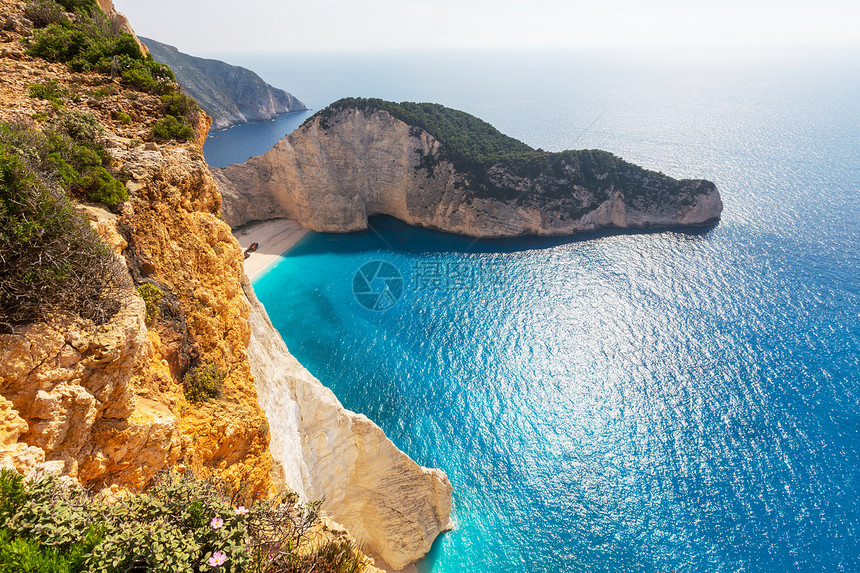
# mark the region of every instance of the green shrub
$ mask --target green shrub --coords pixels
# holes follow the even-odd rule
[[[30,571],[34,573],[48,572],[67,573],[86,571],[85,561],[98,543],[104,538],[104,524],[94,523],[80,508],[88,499],[82,490],[61,488],[55,476],[26,480],[11,469],[0,469],[0,499],[6,500],[0,504],[0,573]]]
[[[54,23],[43,29],[35,31],[32,45],[28,48],[27,54],[56,62],[69,62],[83,52],[87,47],[89,43],[83,32],[74,28],[68,20],[62,22]]]
[[[24,480],[13,471],[0,468],[0,510],[5,517],[0,523],[0,573],[22,572],[43,573],[146,571],[155,573],[181,571],[210,571],[272,573],[316,571],[338,573],[356,573],[364,568],[365,561],[353,544],[342,540],[321,543],[312,539],[311,533],[319,523],[319,502],[299,506],[295,493],[250,504],[249,508],[235,506],[243,492],[230,492],[211,479],[198,479],[188,470],[182,475],[170,472],[160,474],[148,492],[129,495],[112,504],[77,488],[64,488],[54,475]],[[224,560],[219,566],[209,565],[216,557]]]
[[[63,106],[66,98],[71,96],[70,92],[65,88],[59,85],[57,81],[52,80],[46,83],[34,83],[29,86],[29,94],[31,98],[46,100],[58,107]]]
[[[104,13],[95,9],[90,15],[77,15],[74,21],[64,20],[35,31],[33,41],[28,50],[28,54],[55,62],[66,63],[75,71],[85,71],[96,70],[104,72],[110,71],[115,58],[127,58],[126,63],[130,67],[134,61],[144,68],[147,61],[133,36],[113,26]]]
[[[163,296],[162,291],[156,286],[150,283],[143,283],[136,288],[138,292],[145,302],[146,308],[145,322],[147,326],[151,325],[158,316],[159,308],[159,304]]]
[[[80,188],[84,193],[87,199],[92,202],[101,203],[111,207],[115,206],[128,199],[128,193],[124,184],[112,176],[104,167],[98,166],[93,166],[81,174],[79,181]]]
[[[0,470],[0,526],[4,525],[8,519],[12,517],[25,502],[27,498],[26,490],[24,486],[24,478],[16,472]]]
[[[104,99],[105,97],[114,95],[117,91],[116,87],[112,84],[107,84],[107,85],[94,89],[91,94],[93,98],[100,100]]]
[[[199,109],[195,100],[183,93],[161,95],[165,117],[157,121],[151,131],[152,138],[161,141],[174,140],[182,142],[194,139],[194,130],[191,121],[195,113]]]
[[[190,471],[182,476],[172,473],[163,473],[148,493],[131,496],[107,510],[107,520],[112,526],[104,540],[93,552],[90,570],[97,573],[113,571],[118,566],[123,570],[141,570],[160,572],[212,570],[207,561],[217,550],[227,556],[227,561],[216,570],[241,572],[248,559],[248,513],[238,513],[232,505],[230,497],[213,481],[196,479]]]
[[[61,186],[65,180],[77,180],[81,173],[67,159],[94,163],[101,160],[96,152],[87,148],[74,148],[67,136],[55,133],[48,137],[34,130],[0,124],[0,323],[13,324],[44,320],[58,310],[71,312],[100,323],[108,319],[118,308],[117,295],[123,280],[123,269],[85,220],[73,207]],[[91,171],[85,171],[84,180],[88,176],[99,178]],[[99,189],[104,182],[91,184]]]
[[[223,382],[225,375],[217,365],[213,364],[209,364],[196,367],[190,370],[183,378],[183,382],[186,399],[191,402],[196,403],[207,401],[211,399],[220,397],[223,390]]]
[[[132,122],[132,118],[128,114],[121,110],[116,112],[116,119],[124,125],[128,125]]]
[[[148,92],[157,91],[157,83],[150,74],[146,70],[139,68],[134,68],[123,71],[121,75],[124,82],[142,91]]]
[[[161,98],[164,105],[164,110],[165,114],[175,117],[178,119],[190,117],[197,111],[198,107],[196,101],[192,98],[184,93],[180,93],[164,95]]]
[[[27,539],[13,537],[12,532],[7,529],[0,529],[0,573],[69,573],[83,570],[78,568],[72,568],[70,563],[55,549],[43,546],[37,542]]]
[[[125,56],[112,58],[110,72],[114,75],[120,75],[126,84],[140,91],[157,94],[170,94],[178,90],[173,73],[168,66],[158,63],[149,55],[143,59],[135,59]]]
[[[74,111],[62,114],[56,119],[56,127],[75,141],[96,144],[105,134],[105,130],[95,117],[91,114],[85,112]],[[98,154],[104,158],[110,158],[101,146]]]
[[[108,171],[112,159],[100,142],[104,136],[104,129],[91,114],[80,112],[60,113],[42,133],[31,129],[18,129],[9,124],[0,124],[0,141],[4,141],[29,160],[29,167],[36,170],[43,179],[57,183],[65,190],[82,195],[91,201],[103,203],[111,208],[128,199],[126,187]]]
[[[192,140],[194,139],[194,129],[186,122],[182,121],[171,115],[169,115],[157,121],[151,130],[152,138],[159,141],[175,140],[181,142]]]
[[[25,8],[25,16],[33,22],[36,28],[42,28],[51,24],[67,21],[63,7],[52,0],[36,0],[28,4]]]
[[[96,0],[57,0],[57,3],[63,7],[67,11],[80,14],[88,14],[95,10],[99,9]]]

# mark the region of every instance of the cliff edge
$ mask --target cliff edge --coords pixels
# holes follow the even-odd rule
[[[213,120],[213,129],[220,130],[244,123],[274,119],[278,114],[307,110],[306,106],[293,95],[268,84],[253,71],[217,60],[197,57],[180,52],[177,48],[148,38],[140,38],[156,60],[171,67],[183,89],[197,101],[200,106]]]
[[[720,218],[723,204],[715,184],[704,180],[679,180],[630,164],[607,152],[595,150],[550,153],[535,149],[504,135],[474,116],[433,104],[395,103],[351,98],[339,101],[311,117],[298,129],[278,142],[269,152],[240,164],[213,170],[224,200],[222,214],[232,228],[250,221],[282,217],[295,219],[308,229],[324,232],[346,232],[366,229],[368,216],[386,214],[410,224],[476,237],[505,237],[523,235],[562,235],[608,227],[636,229],[715,224]]]
[[[359,541],[394,567],[402,567],[424,556],[438,533],[450,527],[451,486],[442,471],[422,468],[397,449],[369,419],[348,411],[292,357],[244,280],[242,251],[220,214],[221,196],[201,151],[211,120],[182,94],[166,69],[145,56],[121,16],[90,0],[74,15],[51,4],[49,13],[34,12],[23,0],[0,0],[0,170],[4,178],[0,201],[0,435],[0,465],[22,473],[55,472],[94,490],[147,489],[158,472],[170,468],[202,476],[217,475],[227,487],[243,490],[250,498],[265,497],[289,484],[308,501],[324,498],[330,515],[352,526]],[[117,276],[109,293],[93,292],[82,304],[99,312],[84,313],[66,301],[82,299],[70,289],[95,273],[67,252],[73,236],[88,245],[88,260],[99,260]],[[104,35],[86,51],[76,44],[62,52],[46,49],[68,36],[66,30],[94,22],[89,28]],[[29,225],[21,205],[36,213],[57,206],[49,225]],[[50,309],[34,303],[32,315],[24,315],[18,302],[38,299],[52,293]],[[23,283],[45,284],[42,294],[8,288],[17,275]],[[202,399],[189,390],[201,391],[215,377],[221,386]],[[50,247],[62,253],[54,267],[42,256]],[[125,54],[125,70],[114,70],[116,52]],[[54,237],[47,247],[40,237]]]

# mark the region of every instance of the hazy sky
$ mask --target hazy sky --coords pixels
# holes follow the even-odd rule
[[[860,3],[856,0],[801,1],[797,0],[433,0],[239,0],[114,0],[117,9],[125,13],[138,33],[176,46],[190,53],[244,52],[280,52],[304,50],[365,50],[419,48],[508,47],[546,47],[596,45],[790,45],[860,43]]]

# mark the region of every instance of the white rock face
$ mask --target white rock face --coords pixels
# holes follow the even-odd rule
[[[377,425],[364,416],[344,409],[333,393],[312,376],[291,354],[248,284],[243,286],[251,304],[250,322],[251,334],[248,354],[257,389],[258,399],[270,423],[270,447],[274,460],[281,464],[286,484],[298,492],[305,501],[324,499],[323,507],[336,521],[344,525],[365,549],[379,556],[395,569],[401,569],[426,555],[439,532],[451,529],[452,487],[444,471],[421,467],[396,447]]]
[[[269,152],[243,163],[212,170],[223,196],[222,217],[234,228],[248,222],[282,217],[294,219],[310,230],[325,232],[346,232],[366,229],[368,215],[387,214],[410,224],[476,237],[499,237],[525,235],[566,235],[605,227],[644,228],[709,224],[718,221],[723,207],[717,187],[707,181],[678,181],[619,160],[607,161],[605,154],[594,159],[583,151],[583,168],[574,158],[538,174],[522,175],[499,163],[487,169],[486,178],[495,189],[485,188],[445,159],[442,143],[423,130],[412,127],[381,110],[346,108],[324,121],[318,117],[278,142]],[[595,173],[596,165],[606,165],[615,172]],[[431,168],[421,161],[430,157]]]

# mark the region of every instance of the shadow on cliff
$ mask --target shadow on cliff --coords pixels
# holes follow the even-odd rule
[[[343,241],[344,234],[334,233],[316,233],[308,236],[315,239],[311,241],[300,241],[285,255],[292,257],[325,253],[352,253],[373,252],[381,250],[412,254],[437,253],[459,253],[463,254],[515,252],[544,249],[560,245],[595,240],[611,236],[671,232],[695,240],[700,240],[711,232],[718,223],[700,227],[665,227],[646,229],[605,229],[598,231],[579,233],[575,235],[554,237],[529,236],[495,239],[479,239],[408,225],[390,216],[375,216],[370,218],[368,230],[349,234],[351,241]]]

